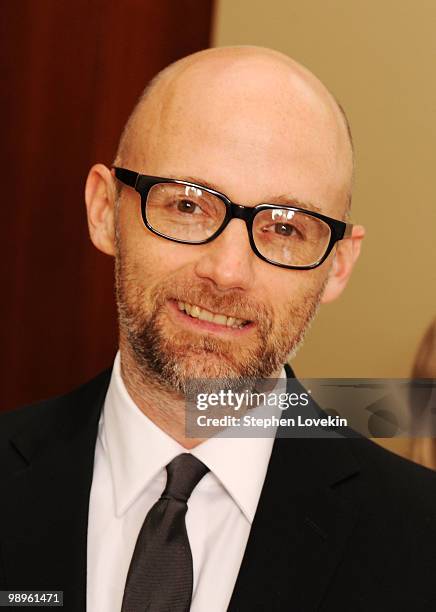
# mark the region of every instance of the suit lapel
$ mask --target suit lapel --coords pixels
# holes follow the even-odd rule
[[[342,557],[347,542],[357,518],[358,509],[347,502],[335,490],[335,485],[357,474],[358,466],[346,439],[316,439],[276,438],[262,491],[238,577],[229,607],[228,612],[242,612],[256,610],[282,611],[290,608],[310,612],[317,609],[335,570]]]
[[[2,501],[0,529],[0,545],[2,553],[6,587],[23,589],[42,588],[64,591],[64,610],[85,611],[86,594],[87,531],[89,498],[93,471],[94,452],[99,418],[109,380],[109,373],[105,373],[72,395],[41,407],[35,406],[25,429],[16,433],[10,441],[13,458],[17,469],[7,485],[7,494]]]

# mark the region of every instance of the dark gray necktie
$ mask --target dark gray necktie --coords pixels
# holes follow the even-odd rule
[[[188,508],[187,501],[196,485],[209,470],[203,463],[191,454],[186,453],[178,456],[167,466],[167,484],[160,498],[149,511],[140,530],[127,576],[121,612],[185,612],[189,611],[192,596],[193,580],[192,556],[185,524],[185,516]]]

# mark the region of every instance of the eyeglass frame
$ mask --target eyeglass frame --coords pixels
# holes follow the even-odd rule
[[[251,248],[257,257],[270,264],[287,269],[304,270],[313,269],[320,266],[327,258],[338,241],[351,237],[353,224],[335,219],[314,211],[290,205],[261,203],[253,207],[234,203],[224,194],[211,188],[195,183],[178,179],[160,177],[142,174],[128,169],[116,166],[112,166],[115,176],[121,183],[135,189],[141,195],[141,213],[144,224],[154,234],[174,242],[193,245],[209,243],[219,236],[225,229],[232,219],[242,219],[246,225]],[[173,238],[158,231],[149,224],[146,213],[146,207],[148,195],[152,187],[162,183],[171,183],[200,189],[220,199],[226,205],[226,214],[221,224],[213,234],[204,240],[194,242]],[[259,252],[254,241],[252,230],[253,222],[256,214],[262,211],[273,209],[284,209],[303,213],[309,216],[319,219],[327,224],[330,229],[330,240],[322,257],[313,264],[302,266],[287,265],[272,261]]]

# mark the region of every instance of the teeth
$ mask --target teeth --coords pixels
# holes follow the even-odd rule
[[[227,317],[224,315],[219,314],[215,314],[213,317],[213,322],[217,324],[224,325],[228,324],[227,323]]]
[[[212,322],[214,318],[214,315],[210,312],[206,310],[203,310],[199,309],[200,311],[198,317],[201,320]]]
[[[199,318],[199,313],[200,315],[201,309],[197,306],[195,305],[191,307],[191,311],[190,312],[191,316],[195,318]]]
[[[234,317],[228,317],[225,315],[217,313],[213,313],[207,310],[203,309],[196,305],[191,305],[191,304],[178,301],[177,303],[179,310],[184,311],[192,317],[229,327],[236,328],[243,328],[245,321]]]

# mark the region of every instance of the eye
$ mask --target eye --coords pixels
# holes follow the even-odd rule
[[[272,239],[274,235],[280,237],[287,237],[301,238],[303,237],[300,231],[295,227],[297,226],[287,223],[276,223],[265,226],[261,230],[263,234],[270,234]]]
[[[185,199],[181,200],[179,200],[176,205],[177,206],[177,210],[183,213],[188,213],[192,214],[196,212],[196,209],[199,209],[199,206],[195,203],[189,200]]]
[[[296,228],[293,226],[289,224],[283,223],[278,223],[274,224],[274,229],[275,233],[284,236],[290,236],[295,233],[296,233]]]

